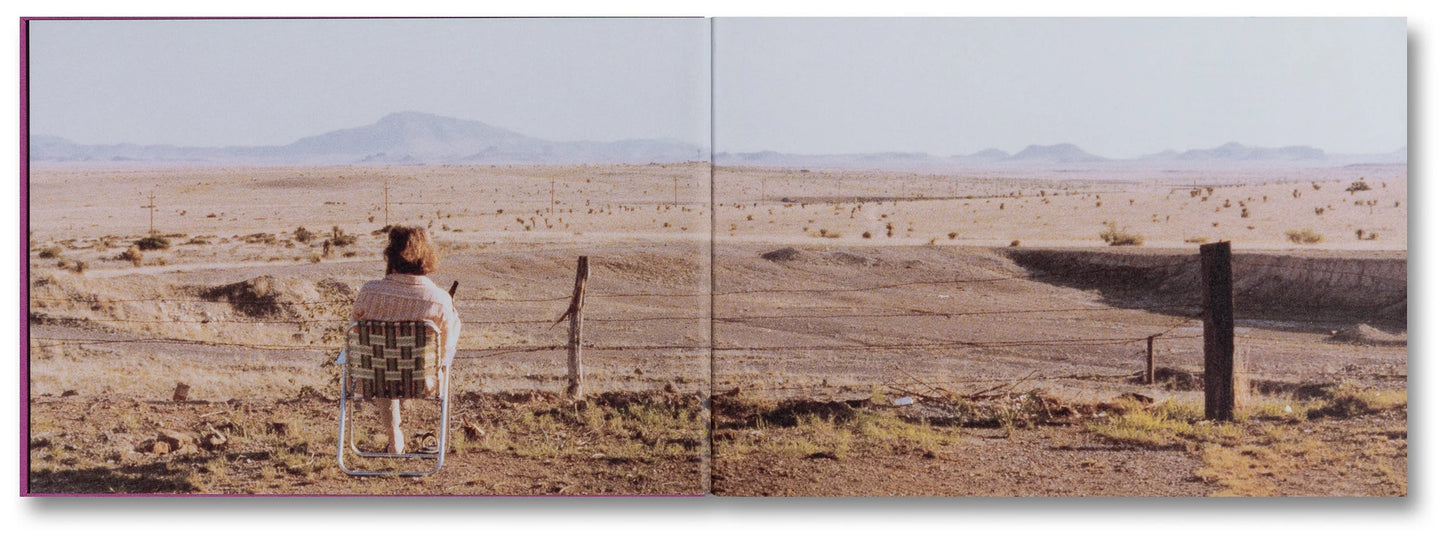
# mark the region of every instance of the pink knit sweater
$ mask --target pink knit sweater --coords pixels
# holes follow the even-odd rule
[[[424,276],[393,273],[380,280],[368,281],[358,293],[351,320],[396,321],[412,321],[429,320],[434,322],[440,330],[442,346],[442,366],[449,366],[453,360],[457,345],[461,324],[450,295]]]

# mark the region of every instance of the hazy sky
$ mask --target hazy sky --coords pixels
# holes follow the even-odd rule
[[[39,21],[30,23],[30,117],[32,133],[58,135],[80,143],[158,143],[193,146],[278,145],[336,129],[369,125],[390,112],[417,111],[479,121],[547,139],[608,141],[632,138],[672,138],[706,147],[709,136],[709,21],[700,19],[512,19]]]
[[[1029,144],[1073,143],[1102,156],[1122,158],[1160,151],[1213,147],[1231,141],[1260,146],[1311,145],[1333,152],[1387,152],[1406,145],[1406,26],[1401,19],[723,19],[714,20],[715,145],[718,151],[774,150],[803,153],[921,151],[942,155],[970,153],[993,146],[1014,153]]]
[[[1312,145],[1336,153],[1393,151],[1406,143],[1406,31],[1402,19],[532,19],[35,21],[29,26],[31,132],[63,136],[77,142],[193,145],[278,145],[327,131],[370,124],[388,113],[412,110],[476,120],[549,140],[609,140],[670,137],[706,147],[712,127],[717,150],[816,153],[919,151],[943,155],[1067,142],[1109,158],[1208,147],[1232,141],[1261,146]],[[715,97],[709,126],[709,84]]]

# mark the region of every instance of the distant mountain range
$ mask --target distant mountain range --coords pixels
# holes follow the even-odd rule
[[[967,155],[939,156],[923,153],[795,154],[772,152],[740,153],[718,153],[714,163],[725,166],[753,166],[843,168],[990,169],[1010,170],[1027,169],[1080,169],[1153,168],[1182,169],[1227,167],[1250,168],[1293,167],[1328,167],[1358,164],[1404,164],[1407,160],[1406,148],[1383,154],[1328,154],[1321,149],[1305,146],[1257,147],[1231,142],[1212,149],[1193,149],[1181,152],[1171,150],[1142,156],[1134,159],[1111,159],[1089,153],[1074,144],[1031,145],[1013,155],[993,147]]]
[[[30,139],[31,162],[188,164],[192,165],[459,164],[598,164],[703,161],[709,157],[707,149],[674,140],[649,139],[608,142],[583,141],[563,142],[540,139],[480,122],[417,112],[404,112],[387,115],[374,124],[320,134],[280,146],[193,147],[130,144],[84,145],[54,136],[34,135]],[[1320,167],[1359,164],[1405,164],[1406,148],[1385,154],[1333,155],[1308,146],[1254,147],[1231,142],[1212,149],[1160,152],[1133,159],[1110,159],[1089,153],[1074,144],[1031,145],[1012,155],[995,147],[965,155],[942,156],[901,152],[807,155],[774,152],[722,153],[713,156],[717,165],[734,166],[899,169],[1106,169],[1122,167],[1182,168],[1243,167]]]
[[[575,141],[562,142],[539,139],[479,122],[416,112],[390,114],[371,125],[334,131],[301,139],[283,146],[183,147],[168,145],[81,145],[58,137],[37,135],[30,139],[30,157],[33,162],[136,162],[194,164],[538,164],[599,164],[698,161],[707,160],[708,152],[703,148],[673,140],[628,140],[612,142]]]

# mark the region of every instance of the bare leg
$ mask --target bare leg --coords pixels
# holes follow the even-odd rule
[[[405,441],[401,428],[401,401],[396,399],[375,399],[378,409],[382,417],[383,427],[387,431],[388,441],[388,450],[392,453],[403,453]]]

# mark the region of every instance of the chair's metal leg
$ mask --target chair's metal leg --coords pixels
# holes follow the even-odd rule
[[[435,466],[428,474],[434,473],[440,470],[444,464],[444,461],[448,448],[449,412],[450,394],[450,372],[448,371],[443,377],[441,389],[441,407],[440,428],[438,436],[438,450],[436,455],[437,459]]]
[[[346,466],[345,461],[346,448],[348,437],[348,433],[346,425],[347,421],[347,409],[349,397],[347,393],[347,382],[349,378],[349,365],[343,365],[343,370],[340,383],[339,416],[339,423],[337,453],[337,459],[340,469],[349,474],[354,475],[357,473]]]
[[[438,450],[436,454],[406,453],[402,454],[367,452],[360,450],[356,445],[354,425],[348,429],[347,422],[350,414],[355,414],[354,406],[348,413],[351,396],[347,392],[347,381],[349,377],[349,364],[343,364],[338,433],[338,464],[343,471],[352,476],[391,476],[412,477],[427,476],[440,470],[443,466],[448,445],[450,390],[450,371],[442,377],[440,391],[440,430],[438,436]],[[360,458],[435,459],[435,464],[430,470],[418,471],[371,471],[348,468],[345,463],[345,454],[347,447]]]

